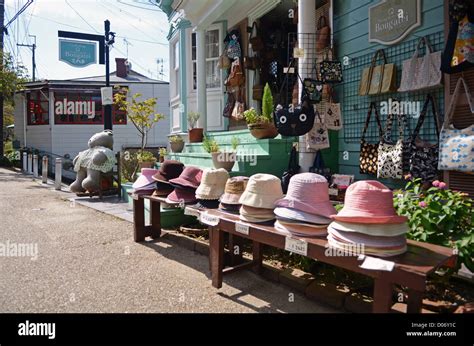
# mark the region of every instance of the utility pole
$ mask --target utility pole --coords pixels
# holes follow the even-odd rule
[[[28,47],[32,49],[32,80],[33,82],[36,81],[36,73],[35,75],[36,70],[35,51],[37,46],[36,45],[36,36],[34,35],[30,35],[28,36],[34,37],[34,42],[32,45],[28,44],[17,44],[17,46],[22,47]]]
[[[110,47],[115,41],[115,33],[110,31],[110,21],[106,20],[104,23],[105,33],[105,54],[106,76],[106,87],[110,87],[110,65],[109,67],[110,59]],[[112,113],[112,105],[104,105],[104,130],[113,130]]]
[[[0,42],[0,72],[3,76],[3,71],[4,67],[3,65],[4,43],[4,35],[5,31],[4,20],[4,0],[0,0],[0,21],[1,25]],[[4,99],[3,90],[0,90],[0,159],[2,159],[4,155],[4,134],[3,130],[4,124],[4,113],[3,109],[4,103]]]

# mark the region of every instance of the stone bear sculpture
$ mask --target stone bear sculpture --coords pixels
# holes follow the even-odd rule
[[[89,139],[88,144],[89,149],[81,152],[73,159],[74,171],[77,171],[76,179],[70,186],[70,190],[75,193],[88,192],[92,193],[100,190],[101,178],[101,173],[107,173],[111,171],[116,163],[116,159],[113,150],[113,133],[109,129],[95,134]]]

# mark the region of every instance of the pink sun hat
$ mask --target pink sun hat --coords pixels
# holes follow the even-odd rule
[[[133,184],[132,186],[134,190],[140,190],[149,189],[154,190],[154,189],[156,182],[153,178],[153,174],[154,175],[159,172],[158,171],[157,169],[146,168],[142,168],[141,173],[141,174],[138,178]],[[150,187],[153,186],[152,188]]]
[[[393,201],[393,193],[388,187],[377,181],[359,181],[349,186],[346,192],[345,200],[343,209],[336,215],[331,215],[332,219],[349,223],[372,224],[393,224],[404,223],[408,221],[407,217],[397,215]]]
[[[293,176],[290,181],[287,194],[283,199],[280,199],[275,202],[275,207],[285,207],[328,218],[337,212],[329,199],[328,182],[323,176],[313,173],[301,173]]]

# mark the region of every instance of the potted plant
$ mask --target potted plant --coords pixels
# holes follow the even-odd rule
[[[196,128],[197,122],[200,118],[200,114],[196,112],[189,112],[187,116],[188,123],[189,127],[188,134],[190,144],[191,143],[199,143],[203,141],[203,128]]]
[[[140,169],[145,168],[153,168],[156,162],[156,159],[152,152],[146,151],[142,151],[142,150],[137,153],[137,158],[139,165]]]
[[[172,135],[174,136],[170,136],[169,140],[171,148],[171,151],[175,153],[181,153],[184,147],[184,142],[183,138],[177,135]]]
[[[231,171],[236,161],[236,150],[239,143],[238,139],[235,137],[233,137],[231,142],[233,151],[229,152],[221,151],[219,146],[217,142],[213,139],[209,139],[208,137],[204,137],[203,144],[205,151],[211,154],[214,166],[216,169],[223,168],[227,170],[227,171]]]
[[[160,163],[164,162],[165,157],[168,153],[166,148],[160,148],[159,151],[159,161]]]
[[[273,97],[268,82],[265,86],[264,91],[262,102],[262,114],[259,114],[254,108],[250,108],[250,109],[244,112],[244,117],[247,123],[249,129],[251,133],[254,137],[258,139],[263,139],[274,138],[279,134],[274,124],[273,119]]]

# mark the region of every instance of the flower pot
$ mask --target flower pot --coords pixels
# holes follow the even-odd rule
[[[183,151],[184,145],[185,144],[184,141],[180,141],[182,142],[171,142],[170,145],[172,152],[177,153],[179,153]]]
[[[188,131],[189,141],[191,143],[199,143],[203,141],[203,128],[193,128]]]
[[[236,159],[236,153],[220,152],[216,152],[212,153],[212,158],[214,166],[216,169],[223,168],[230,172],[232,169],[235,163]]]
[[[249,124],[248,127],[251,133],[255,138],[260,139],[269,139],[274,138],[278,135],[278,131],[273,123],[261,123],[259,124]]]
[[[141,170],[143,168],[154,168],[156,161],[156,160],[153,161],[139,162],[139,169]]]

